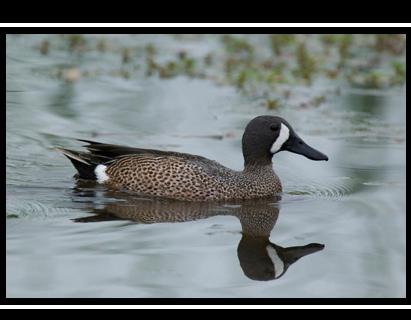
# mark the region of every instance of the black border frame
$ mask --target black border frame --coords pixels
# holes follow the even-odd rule
[[[406,280],[406,298],[7,298],[6,293],[6,241],[4,241],[3,256],[4,289],[1,304],[10,305],[136,305],[202,305],[206,304],[217,305],[331,305],[406,305],[411,303],[408,297],[409,276]],[[339,34],[343,33],[362,34],[394,34],[399,33],[408,35],[410,28],[392,27],[289,27],[270,27],[266,28],[258,27],[153,27],[86,27],[2,27],[4,37],[2,53],[6,62],[6,34],[58,34],[69,33],[118,34],[125,33],[148,34],[206,33],[211,34],[240,34],[244,33],[253,34],[279,33],[288,34],[286,33],[313,34],[332,33]],[[6,218],[3,218],[3,225],[4,237],[6,234]],[[4,86],[6,88],[6,72],[3,72]],[[409,246],[407,236],[406,256],[407,258]],[[408,82],[407,80],[406,100],[408,95]],[[6,101],[6,89],[2,93]],[[6,131],[6,124],[4,124],[4,134]],[[4,172],[4,181],[6,181],[5,171]]]

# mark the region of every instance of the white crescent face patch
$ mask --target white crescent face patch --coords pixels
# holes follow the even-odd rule
[[[269,256],[274,266],[275,272],[275,278],[277,278],[283,274],[285,270],[284,271],[285,267],[284,262],[281,260],[276,251],[273,247],[269,246],[267,246],[266,249]]]
[[[279,135],[276,140],[273,144],[270,150],[272,154],[273,154],[279,151],[284,143],[289,139],[289,135],[290,135],[288,127],[282,123],[281,122],[281,126]]]

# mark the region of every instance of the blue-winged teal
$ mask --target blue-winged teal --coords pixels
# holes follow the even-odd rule
[[[59,148],[71,161],[77,170],[79,178],[95,180],[114,188],[133,191],[141,194],[190,201],[207,201],[214,200],[247,199],[269,197],[282,192],[282,188],[280,180],[272,168],[272,158],[275,153],[285,150],[303,155],[312,160],[328,160],[327,156],[307,145],[294,131],[288,122],[279,117],[271,116],[260,116],[255,118],[246,126],[242,141],[242,147],[245,163],[243,171],[234,171],[214,161],[200,156],[182,153],[137,148],[101,143],[85,140],[79,140],[89,144],[85,146],[89,152],[80,152]]]

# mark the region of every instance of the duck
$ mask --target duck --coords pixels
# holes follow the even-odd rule
[[[77,170],[75,177],[79,179],[92,180],[113,189],[136,193],[141,195],[188,201],[217,201],[264,198],[276,196],[282,192],[282,185],[280,179],[274,171],[272,163],[273,156],[283,150],[302,155],[309,159],[316,161],[328,161],[328,157],[324,154],[310,146],[301,139],[286,120],[278,116],[263,115],[255,117],[246,125],[242,138],[242,151],[244,159],[244,169],[240,171],[233,170],[213,160],[198,155],[169,151],[146,149],[103,143],[81,139],[77,140],[87,143],[84,147],[88,151],[76,151],[60,147],[56,148],[68,158]]]

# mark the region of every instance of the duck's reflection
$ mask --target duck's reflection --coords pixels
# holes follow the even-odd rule
[[[277,221],[279,213],[278,199],[237,201],[228,203],[186,202],[172,200],[139,198],[116,192],[107,192],[104,197],[119,200],[114,202],[105,204],[103,209],[92,209],[94,215],[76,219],[75,222],[95,222],[115,220],[129,220],[142,223],[183,222],[208,218],[213,216],[226,215],[238,217],[242,227],[242,237],[238,246],[237,253],[242,270],[247,277],[254,280],[272,280],[277,279],[284,275],[289,266],[304,256],[324,249],[324,244],[312,243],[303,246],[283,247],[270,242],[269,237]]]

